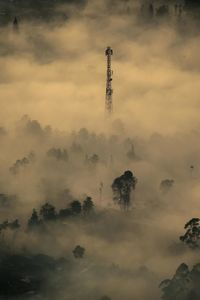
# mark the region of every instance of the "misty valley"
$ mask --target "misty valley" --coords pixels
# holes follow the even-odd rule
[[[178,226],[173,227],[174,217],[180,223],[184,214],[186,222],[189,202],[183,210],[176,197],[183,199],[189,197],[188,190],[196,189],[198,174],[196,169],[192,170],[190,164],[190,148],[185,155],[188,163],[180,167],[180,174],[173,165],[173,161],[183,160],[176,151],[173,139],[160,136],[152,136],[149,141],[127,136],[121,122],[117,121],[113,123],[110,135],[96,134],[84,128],[67,134],[42,125],[37,121],[25,116],[16,123],[13,132],[1,127],[2,153],[7,153],[8,161],[3,163],[0,200],[2,224],[0,224],[1,242],[0,294],[3,299],[30,299],[34,298],[49,299],[119,299],[123,297],[131,300],[133,293],[144,299],[151,297],[160,297],[158,285],[163,293],[163,299],[181,299],[198,299],[198,285],[200,273],[199,265],[193,262],[194,256],[198,256],[200,236],[199,218],[192,219],[179,233]],[[165,155],[163,147],[171,157],[170,173],[165,173]],[[184,137],[179,136],[181,148],[186,142]],[[169,272],[171,270],[171,279],[162,281]],[[155,151],[164,154],[155,160]],[[187,256],[190,262],[189,266],[183,262]],[[28,150],[27,155],[23,157],[24,149]],[[173,278],[174,266],[178,267]],[[173,180],[168,178],[168,174],[173,175]],[[161,266],[165,266],[168,271],[162,270]],[[11,166],[6,171],[9,161]],[[13,156],[19,158],[13,161]],[[136,172],[129,171],[128,167]]]

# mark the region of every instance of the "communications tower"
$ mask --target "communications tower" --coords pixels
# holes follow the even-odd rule
[[[112,51],[111,47],[107,47],[106,52],[105,50],[105,54],[107,57],[107,71],[106,88],[106,98],[105,109],[107,114],[110,115],[112,113],[113,109],[112,97],[113,93],[112,84],[112,77],[113,73],[112,68],[112,61],[113,49]]]

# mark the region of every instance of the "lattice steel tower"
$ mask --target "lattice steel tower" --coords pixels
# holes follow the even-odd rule
[[[106,52],[105,50],[105,54],[107,57],[107,71],[106,88],[106,101],[105,105],[106,113],[110,115],[112,113],[113,109],[112,94],[113,96],[112,81],[112,77],[113,73],[111,63],[112,65],[112,61],[113,49],[112,51],[111,47],[107,47]]]

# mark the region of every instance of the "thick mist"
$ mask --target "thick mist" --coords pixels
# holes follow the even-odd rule
[[[62,257],[66,259],[66,268],[62,268],[62,281],[50,274],[45,275],[56,289],[54,293],[47,290],[46,295],[19,296],[20,300],[30,296],[36,299],[99,300],[106,294],[113,300],[161,300],[161,292],[158,287],[163,279],[172,277],[177,267],[183,262],[192,267],[199,260],[199,253],[189,249],[178,240],[184,231],[184,224],[193,217],[198,217],[200,208],[199,195],[200,162],[199,153],[200,149],[199,96],[200,65],[199,60],[199,40],[192,17],[185,12],[177,19],[171,7],[169,18],[141,19],[140,3],[132,0],[128,11],[124,3],[101,1],[91,1],[81,6],[61,4],[55,9],[69,17],[63,22],[54,20],[48,22],[20,19],[18,32],[11,25],[0,28],[0,146],[0,194],[6,195],[7,199],[5,204],[1,195],[0,221],[19,219],[21,227],[16,231],[6,230],[1,236],[1,245],[10,253],[33,255],[40,253],[58,259]],[[39,212],[42,205],[47,202],[55,206],[57,211],[67,208],[74,199],[83,202],[87,196],[91,196],[95,206],[93,215],[88,218],[83,216],[46,224],[44,231],[30,233],[27,229],[27,222],[34,208]],[[132,194],[132,205],[127,213],[113,203],[111,186],[115,178],[123,174],[125,170],[131,170],[138,179],[136,187]],[[105,118],[105,92],[106,62],[104,52],[108,45],[113,48],[113,99],[114,111],[111,118]],[[77,244],[85,248],[85,258],[76,261],[72,252]],[[161,183],[165,179],[174,180],[172,187],[162,189]]]

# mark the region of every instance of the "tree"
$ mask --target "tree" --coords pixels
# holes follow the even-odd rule
[[[70,217],[72,215],[72,211],[68,208],[64,209],[61,209],[59,212],[59,217],[60,219],[64,219]]]
[[[56,219],[57,215],[56,216],[56,211],[54,206],[48,203],[47,203],[43,205],[40,210],[40,215],[43,217],[44,221],[52,221]]]
[[[37,228],[37,227],[40,223],[40,222],[37,211],[36,211],[34,208],[31,216],[29,220],[28,221],[28,229],[32,230],[33,229]]]
[[[182,263],[178,268],[175,273],[175,275],[171,278],[173,279],[167,279],[161,282],[160,287],[163,293],[162,298],[164,300],[196,300],[200,299],[200,291],[199,287],[200,275],[200,264],[195,265],[192,269],[191,271],[190,271],[188,266],[184,263]]]
[[[93,211],[94,207],[94,204],[91,197],[88,197],[84,200],[82,209],[84,214],[84,215],[88,215],[89,214]]]
[[[29,255],[21,253],[15,253],[15,251],[9,251],[1,255],[0,264],[0,299],[28,299],[32,298],[27,294],[40,294],[41,298],[45,299],[45,290],[52,291],[58,291],[49,279],[52,276],[56,282],[60,282],[64,272],[60,272],[61,268],[65,267],[65,260],[58,259],[42,254],[33,254],[29,253]]]
[[[176,272],[172,279],[167,279],[161,282],[160,287],[162,290],[163,294],[162,299],[167,300],[174,300],[178,299],[185,300],[187,299],[188,289],[190,285],[190,274],[189,269],[187,265],[183,263],[183,264],[180,265],[176,271]]]
[[[20,224],[18,219],[17,219],[12,222],[7,221],[9,220],[4,221],[1,225],[0,223],[0,233],[4,230],[8,229],[12,230],[16,230],[20,228]]]
[[[70,203],[70,208],[73,215],[80,215],[82,211],[82,207],[80,201],[76,200]]]
[[[125,173],[121,176],[117,178],[113,181],[112,187],[113,193],[113,198],[114,202],[118,204],[122,208],[127,211],[129,207],[131,203],[130,204],[131,196],[131,192],[136,189],[135,188],[137,183],[137,179],[133,174],[131,171],[125,171]]]
[[[199,243],[200,241],[200,219],[198,218],[193,218],[187,223],[186,224],[184,228],[186,229],[186,233],[182,236],[180,238],[181,241],[187,244],[190,248],[195,249],[200,247]]]
[[[85,253],[85,249],[79,245],[78,246],[77,245],[73,251],[74,257],[78,259],[83,258],[83,257]]]

